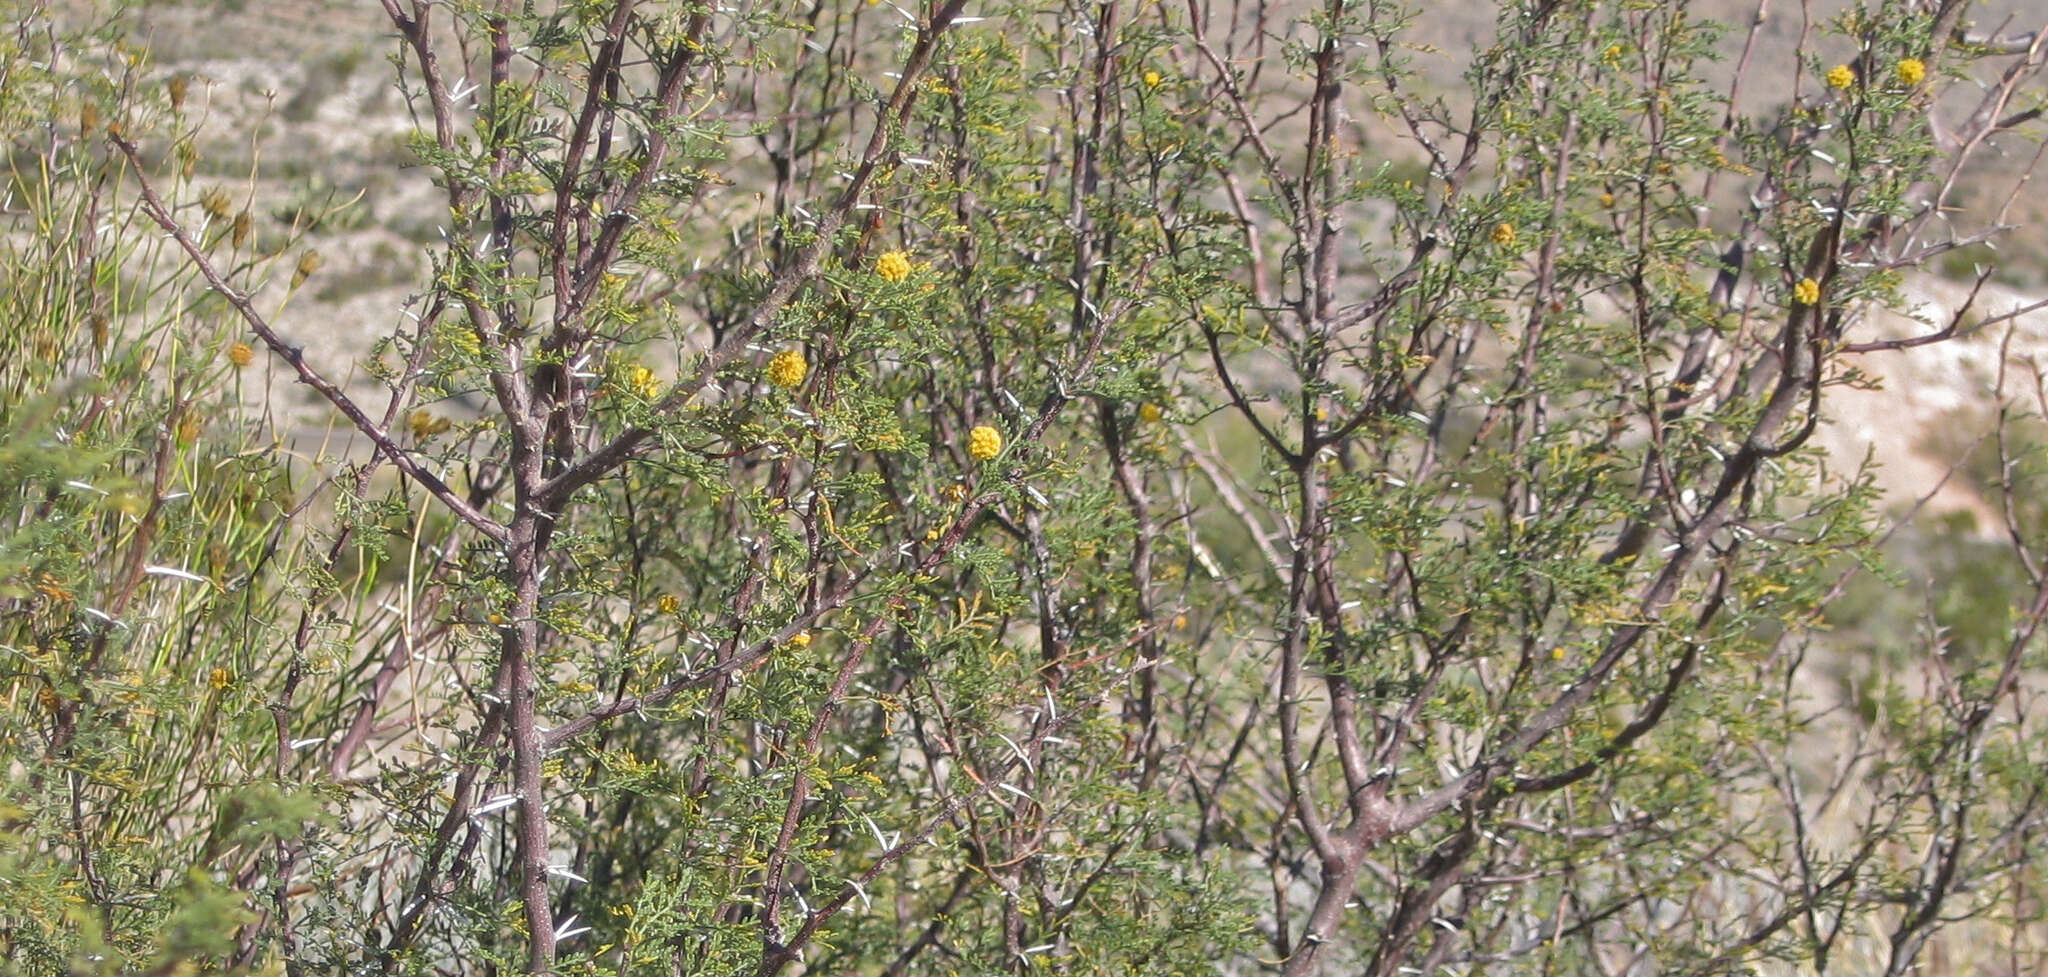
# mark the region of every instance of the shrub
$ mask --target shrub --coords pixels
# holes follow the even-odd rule
[[[0,115],[41,166],[6,243],[18,351],[6,364],[10,536],[4,553],[5,959],[19,972],[556,973],[1727,972],[1751,966],[1913,968],[1930,940],[1966,919],[2010,933],[2033,923],[2041,743],[2023,708],[2048,592],[2035,572],[1972,675],[1943,671],[1938,638],[1898,650],[1920,675],[1858,673],[1860,714],[1831,699],[1839,654],[1812,626],[1879,538],[1868,480],[1839,474],[1807,442],[1856,360],[1956,336],[1878,342],[1858,331],[1902,279],[1976,233],[1939,178],[2010,117],[1989,111],[1931,130],[1943,87],[1984,76],[1998,106],[2037,68],[2019,44],[1958,40],[1959,11],[1879,2],[1806,35],[1786,109],[1751,117],[1715,59],[1735,38],[1678,4],[1507,5],[1458,86],[1424,86],[1414,10],[1333,1],[1299,18],[1153,4],[845,3],[790,14],[775,5],[388,5],[418,155],[445,196],[428,278],[364,361],[382,389],[344,386],[279,310],[322,276],[317,237],[239,257],[231,211],[178,158],[195,137],[142,56],[117,42],[18,33]],[[258,374],[312,389],[354,446],[322,454],[276,420]],[[35,111],[78,76],[99,79],[78,127],[39,127]]]

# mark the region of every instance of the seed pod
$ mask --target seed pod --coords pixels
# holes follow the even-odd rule
[[[213,188],[205,192],[201,198],[201,205],[206,214],[216,220],[224,220],[228,219],[232,202],[230,197],[225,191],[218,188]]]
[[[324,259],[317,250],[309,249],[301,254],[295,269],[291,284],[295,288],[301,285],[315,273],[321,266]]]

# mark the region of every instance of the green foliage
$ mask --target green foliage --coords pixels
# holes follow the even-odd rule
[[[1803,46],[1798,98],[1765,115],[1732,105],[1729,30],[1676,4],[1506,5],[1457,85],[1431,84],[1421,13],[1385,2],[1323,4],[1294,19],[1144,3],[847,3],[807,8],[611,3],[393,8],[399,90],[417,127],[406,144],[444,207],[400,230],[424,251],[334,271],[321,255],[375,221],[326,173],[294,174],[288,188],[218,184],[177,78],[108,29],[68,36],[23,7],[0,94],[12,165],[0,379],[0,763],[2,973],[1020,974],[1729,972],[1778,967],[1907,969],[1958,920],[2026,930],[2043,743],[2024,720],[2047,605],[2024,510],[2010,544],[1958,543],[1923,611],[1891,612],[1856,570],[1880,564],[1876,489],[1809,446],[1832,389],[1853,382],[1865,318],[1938,254],[1916,235],[1970,234],[1928,177],[1953,161],[1924,125],[1939,86],[2008,64],[1896,2],[1852,11]],[[302,346],[307,307],[408,284],[398,324],[358,349]],[[359,58],[319,58],[284,121],[313,119]],[[2023,498],[2037,473],[2016,438],[1982,486]],[[48,104],[80,105],[78,125],[45,125]]]

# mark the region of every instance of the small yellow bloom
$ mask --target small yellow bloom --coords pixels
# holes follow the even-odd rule
[[[233,676],[231,672],[224,668],[217,667],[210,670],[208,682],[215,690],[224,690],[232,684]]]
[[[1610,192],[1602,192],[1599,197],[1599,202],[1602,208],[1610,208],[1614,206],[1615,202],[1615,196]]]
[[[898,282],[905,280],[913,270],[908,255],[902,251],[890,251],[878,256],[875,265],[875,273],[885,281]]]
[[[651,369],[643,365],[636,364],[629,369],[627,377],[627,385],[643,399],[652,400],[660,394],[663,384]]]
[[[1493,244],[1503,247],[1513,246],[1517,239],[1517,230],[1511,223],[1503,222],[1496,225],[1490,236]]]
[[[807,630],[791,635],[786,643],[791,647],[802,649],[807,647],[811,644],[812,638],[811,634]]]
[[[1915,58],[1905,58],[1898,62],[1895,71],[1896,78],[1902,85],[1913,86],[1920,84],[1926,78],[1926,66],[1922,60]]]
[[[247,367],[253,362],[254,350],[248,343],[238,341],[229,347],[226,354],[229,361],[234,367],[238,369]]]
[[[1162,82],[1162,77],[1160,73],[1154,70],[1149,70],[1143,73],[1144,84],[1148,87],[1158,87]]]
[[[415,410],[408,418],[408,424],[415,438],[419,440],[425,440],[448,430],[453,424],[446,418],[438,417],[425,410]]]
[[[680,607],[680,601],[678,597],[672,594],[662,594],[657,601],[657,609],[661,614],[668,615],[676,614]]]
[[[1161,420],[1163,416],[1163,410],[1159,405],[1151,403],[1143,403],[1138,410],[1138,416],[1141,421],[1148,423],[1155,423]]]
[[[982,425],[974,428],[969,432],[968,443],[968,452],[970,457],[978,461],[985,461],[996,457],[1002,449],[1003,441],[1001,433],[992,426]]]
[[[802,383],[807,373],[808,365],[801,351],[794,349],[789,349],[778,353],[770,360],[765,369],[765,375],[769,382],[775,386],[787,390],[793,390]]]
[[[957,504],[965,500],[967,496],[967,487],[960,483],[954,483],[941,490],[941,495],[946,501]]]
[[[1854,70],[1848,64],[1841,64],[1829,69],[1825,76],[1826,83],[1832,88],[1839,90],[1849,89],[1855,82],[1856,78]]]
[[[1818,282],[1810,278],[1805,278],[1798,282],[1793,288],[1793,297],[1798,304],[1807,305],[1815,305],[1819,303],[1821,295],[1821,288]]]

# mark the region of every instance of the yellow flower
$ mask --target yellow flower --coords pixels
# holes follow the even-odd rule
[[[778,353],[769,360],[764,372],[766,379],[775,386],[787,390],[793,390],[802,383],[807,373],[808,365],[801,351],[794,349],[789,349]]]
[[[798,632],[788,637],[787,644],[792,647],[801,649],[806,648],[811,644],[812,636],[807,630]]]
[[[1154,70],[1149,70],[1143,73],[1144,84],[1148,87],[1158,87],[1162,82],[1162,77],[1160,73]]]
[[[452,425],[448,419],[436,416],[425,410],[418,410],[411,413],[408,419],[408,424],[415,438],[421,441],[448,430]]]
[[[657,609],[661,614],[668,615],[676,613],[680,607],[680,599],[672,594],[662,594],[657,601]]]
[[[1600,194],[1599,201],[1600,205],[1604,208],[1610,208],[1614,206],[1615,202],[1615,196],[1610,192],[1604,192]]]
[[[1798,304],[1807,305],[1815,305],[1819,303],[1821,295],[1821,288],[1818,282],[1810,278],[1805,278],[1798,282],[1793,288],[1793,297]]]
[[[1825,81],[1832,88],[1839,90],[1847,89],[1855,83],[1855,72],[1848,64],[1842,64],[1833,67],[1825,74]]]
[[[982,425],[974,428],[969,432],[968,443],[968,454],[977,461],[985,461],[996,457],[1002,449],[1003,441],[1001,433],[992,426]]]
[[[224,690],[232,684],[233,676],[231,672],[224,668],[217,667],[210,670],[209,677],[209,683],[215,690]]]
[[[967,489],[965,485],[960,483],[954,483],[941,490],[941,495],[946,501],[957,504],[965,500],[967,496]]]
[[[1143,403],[1138,410],[1138,417],[1142,422],[1153,423],[1160,421],[1163,416],[1163,410],[1159,405],[1151,403]]]
[[[875,265],[875,273],[886,281],[899,282],[907,278],[913,269],[907,253],[900,251],[890,251],[878,256]]]
[[[1493,244],[1503,247],[1513,246],[1517,238],[1517,233],[1515,228],[1511,223],[1503,222],[1496,225],[1490,236]]]
[[[250,365],[254,356],[254,349],[247,343],[238,341],[229,347],[226,354],[230,363],[237,369],[244,368]]]
[[[1915,58],[1905,58],[1898,62],[1895,71],[1897,80],[1902,84],[1908,86],[1915,86],[1922,82],[1926,75],[1926,66],[1922,60]]]
[[[631,389],[643,399],[653,400],[660,394],[663,384],[651,369],[643,365],[634,365],[629,371],[627,380]]]

